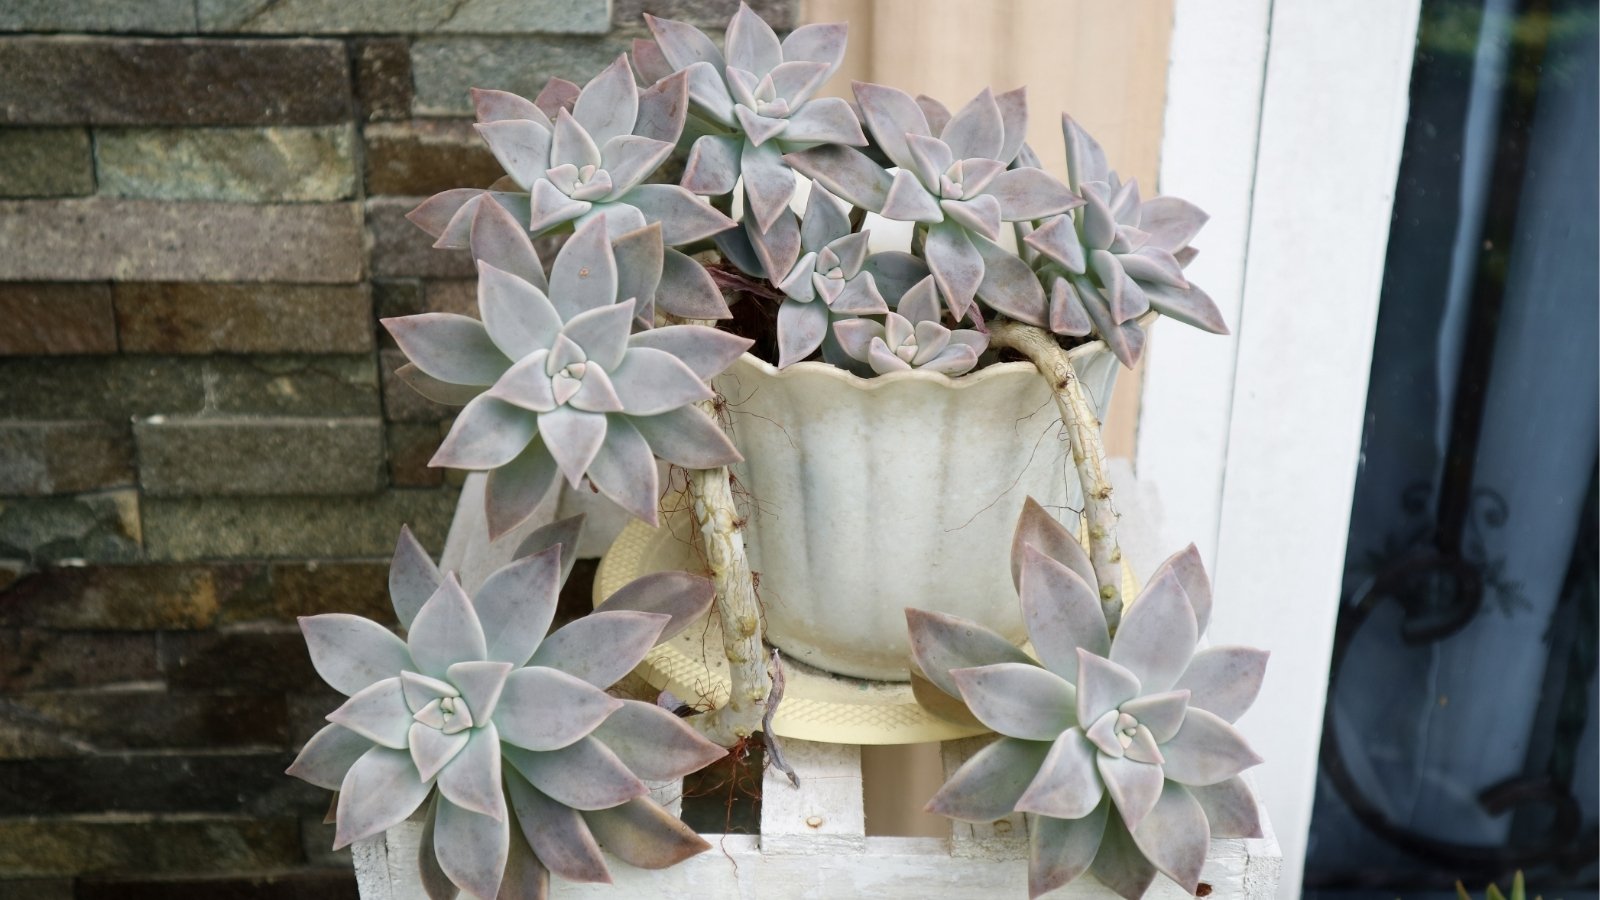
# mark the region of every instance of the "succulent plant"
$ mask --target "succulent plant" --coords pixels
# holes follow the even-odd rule
[[[853,87],[864,119],[878,148],[899,169],[891,175],[862,152],[834,144],[786,155],[789,164],[852,203],[895,220],[916,222],[926,227],[925,259],[957,320],[967,315],[977,296],[1002,313],[1035,308],[1043,302],[1043,291],[1028,265],[1000,244],[1002,223],[1042,219],[1069,209],[1079,202],[1067,187],[1038,167],[1008,167],[1021,150],[1026,124],[1025,88],[996,96],[987,88],[945,122],[935,137],[924,107],[902,90],[858,81]]]
[[[806,358],[821,346],[835,317],[888,313],[889,309],[873,275],[867,267],[869,231],[853,232],[844,210],[822,187],[813,185],[800,228],[802,256],[776,285],[785,295],[776,317],[780,369]]]
[[[382,321],[411,362],[398,373],[421,393],[440,402],[466,403],[430,464],[489,472],[486,500],[490,536],[497,537],[524,521],[562,474],[573,487],[585,481],[636,516],[654,525],[659,491],[655,456],[689,468],[713,468],[742,458],[715,422],[691,404],[713,396],[705,381],[727,367],[752,342],[712,328],[685,324],[631,333],[639,296],[653,292],[661,271],[662,249],[658,225],[608,241],[605,215],[586,221],[562,247],[547,279],[525,231],[496,203],[480,204],[472,228],[474,253],[479,261],[478,307],[483,321],[449,313],[425,313]]]
[[[313,784],[336,791],[336,848],[378,834],[428,805],[420,858],[422,883],[432,900],[448,900],[460,892],[482,899],[544,896],[549,872],[576,881],[610,881],[600,846],[631,864],[655,868],[672,864],[709,847],[691,829],[649,799],[644,779],[678,778],[725,754],[675,716],[648,703],[616,699],[604,691],[637,664],[656,642],[705,613],[715,592],[709,581],[682,573],[659,573],[626,586],[596,611],[548,635],[561,581],[563,545],[547,546],[492,573],[470,600],[453,573],[442,574],[409,532],[403,529],[390,571],[390,593],[406,639],[367,619],[338,613],[300,619],[314,667],[328,684],[349,698],[306,745],[288,772]]]
[[[840,65],[845,51],[847,28],[844,24],[813,24],[800,27],[783,40],[743,2],[727,27],[724,54],[706,35],[689,24],[645,15],[655,41],[635,41],[634,60],[646,79],[666,78],[675,72],[686,75],[692,109],[706,131],[692,146],[681,185],[699,195],[730,195],[739,177],[743,177],[747,237],[770,266],[792,263],[797,243],[788,207],[797,185],[793,171],[782,161],[785,153],[825,144],[862,146],[867,143],[855,113],[844,99],[814,95]],[[769,276],[777,281],[785,272],[769,269]]]
[[[884,324],[864,317],[836,322],[834,329],[843,352],[851,358],[866,364],[878,375],[917,369],[955,376],[971,371],[989,342],[986,334],[975,330],[947,328],[942,322],[942,306],[934,278],[931,274],[911,288],[899,302],[896,311],[887,313]]]
[[[980,625],[950,615],[907,609],[916,673],[1002,736],[967,761],[929,802],[928,810],[967,821],[990,821],[1014,811],[1026,812],[1030,837],[1030,892],[1035,897],[1088,872],[1129,900],[1141,896],[1159,871],[1193,893],[1212,837],[1260,836],[1255,800],[1238,773],[1260,761],[1231,724],[1253,701],[1264,673],[1266,653],[1242,647],[1216,647],[1194,652],[1212,611],[1210,586],[1193,545],[1165,561],[1127,612],[1114,637],[1108,633],[1089,560],[1075,538],[1030,498],[1017,527],[1012,563],[1027,632],[1039,660],[1031,659],[1002,636]]]
[[[1084,199],[1081,208],[1049,218],[1025,238],[1025,245],[1048,261],[1042,275],[1049,288],[1048,304],[1013,311],[1014,317],[1068,336],[1098,333],[1125,365],[1134,366],[1143,350],[1144,333],[1137,319],[1151,309],[1209,332],[1227,334],[1227,328],[1216,305],[1204,291],[1188,282],[1182,271],[1199,252],[1189,244],[1208,216],[1188,201],[1163,195],[1142,202],[1136,180],[1124,183],[1108,164],[1103,149],[1073,118],[1062,115],[1070,185]]]

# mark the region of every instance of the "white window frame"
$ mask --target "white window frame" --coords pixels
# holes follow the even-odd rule
[[[1211,628],[1212,643],[1261,646],[1273,652],[1264,693],[1240,724],[1266,761],[1255,776],[1283,847],[1284,868],[1279,897],[1299,897],[1354,481],[1360,454],[1372,348],[1394,193],[1406,122],[1420,0],[1176,0],[1160,173],[1161,191],[1189,198],[1212,213],[1190,273],[1214,296],[1234,334],[1223,339],[1166,322],[1154,330],[1142,398],[1136,461],[1139,478],[1161,497],[1165,535],[1200,545],[1213,573],[1219,599]]]

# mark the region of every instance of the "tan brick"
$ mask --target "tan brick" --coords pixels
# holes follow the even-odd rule
[[[127,427],[121,424],[96,421],[0,421],[0,495],[38,496],[81,492],[132,485],[134,481],[131,438]]]
[[[140,458],[140,484],[150,497],[174,496],[371,494],[386,485],[383,425],[378,418],[276,418],[206,417],[155,417],[135,422],[134,431]]]
[[[0,282],[0,355],[104,354],[117,352],[118,343],[110,289],[107,284],[15,283]]]
[[[226,285],[166,282],[162,283],[118,283],[112,289],[123,351],[131,353],[319,353],[366,352],[374,346],[371,304],[366,285]]]

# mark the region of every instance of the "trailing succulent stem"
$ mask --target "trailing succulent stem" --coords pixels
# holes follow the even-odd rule
[[[1071,450],[1083,491],[1087,521],[1091,561],[1099,586],[1099,598],[1109,629],[1114,633],[1122,617],[1123,601],[1121,593],[1121,553],[1116,536],[1118,516],[1112,504],[1113,489],[1105,470],[1105,453],[1098,420],[1066,352],[1051,333],[1042,328],[1008,320],[999,320],[990,325],[991,346],[1009,348],[1027,356],[1049,383],[1062,421],[1068,432]]]
[[[742,529],[732,493],[728,468],[689,469],[688,484],[692,510],[715,588],[715,608],[722,626],[723,650],[729,664],[731,688],[727,705],[692,720],[702,735],[724,746],[732,746],[760,729],[772,683],[763,642],[764,623],[744,545]],[[702,411],[714,417],[717,411],[715,399],[698,403]]]

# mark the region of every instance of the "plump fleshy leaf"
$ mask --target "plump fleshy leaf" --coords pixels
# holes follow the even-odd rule
[[[931,136],[927,121],[920,108],[911,96],[894,87],[862,82],[853,82],[852,87],[861,110],[864,123],[871,132],[875,142],[889,159],[902,168],[912,168],[913,162],[906,140],[908,135]]]
[[[673,73],[656,80],[655,84],[643,91],[639,98],[639,109],[634,128],[634,134],[655,140],[676,144],[684,128],[688,106],[688,77],[682,73]]]
[[[446,797],[441,797],[435,815],[434,848],[440,867],[452,882],[468,894],[481,900],[496,900],[509,853],[510,837],[509,817],[502,815],[499,819],[470,810],[453,803]]]
[[[411,721],[411,712],[404,700],[400,677],[392,677],[377,682],[351,696],[345,703],[328,715],[328,721],[361,735],[380,745],[395,749],[406,749],[408,742],[408,732]]]
[[[722,53],[708,37],[694,26],[673,20],[661,18],[645,13],[644,18],[655,39],[662,54],[675,69],[684,69],[696,62],[707,62],[720,72],[727,64]]]
[[[1088,870],[1100,847],[1106,824],[1108,804],[1102,801],[1089,815],[1074,819],[1060,819],[1030,814],[1027,819],[1030,852],[1029,881],[1030,898],[1036,898],[1071,882]]]
[[[419,612],[408,634],[407,644],[417,669],[422,673],[437,678],[443,678],[452,664],[463,661],[482,660],[486,655],[485,635],[470,601],[456,579],[453,572],[445,577],[439,588]]]
[[[525,119],[536,121],[547,121],[547,114],[532,101],[512,93],[496,90],[472,88],[470,92],[478,122],[488,122]]]
[[[643,215],[646,222],[662,224],[664,243],[674,246],[701,240],[735,225],[734,221],[678,185],[658,184],[641,184],[622,196],[621,201],[637,208]]]
[[[725,432],[705,413],[695,406],[686,406],[657,415],[645,417],[630,417],[630,421],[647,443],[654,454],[667,462],[691,469],[708,469],[740,462],[743,458]]]
[[[832,194],[862,208],[881,209],[886,199],[893,178],[879,165],[858,150],[840,145],[828,144],[806,150],[787,154],[783,158],[793,169],[821,184]]]
[[[986,88],[954,114],[939,135],[951,148],[957,159],[981,158],[999,160],[1004,139],[1004,125],[991,89]]]
[[[621,702],[577,677],[550,668],[527,667],[515,670],[507,680],[494,719],[504,741],[532,751],[550,751],[569,746],[592,732],[604,719],[618,708]]]
[[[1162,693],[1147,694],[1123,703],[1119,710],[1134,717],[1143,726],[1148,727],[1157,743],[1164,743],[1174,735],[1182,724],[1189,704],[1189,693],[1186,689]]]
[[[1262,834],[1258,805],[1253,793],[1241,777],[1236,776],[1214,784],[1202,786],[1187,786],[1191,794],[1203,809],[1213,838],[1261,838]]]
[[[609,747],[628,768],[641,778],[654,781],[668,781],[694,772],[727,755],[725,749],[701,736],[682,719],[654,704],[625,700],[622,706],[597,728],[593,736]]]
[[[550,889],[550,871],[537,857],[524,837],[520,837],[520,824],[513,823],[507,862],[501,881],[500,891],[495,900],[524,900],[529,897],[535,900],[548,900]],[[430,900],[450,900],[450,898],[430,898]]]
[[[477,722],[481,724],[491,717],[507,677],[512,668],[512,663],[486,660],[460,662],[449,667],[446,674],[447,680],[458,689]]]
[[[559,547],[560,568],[559,583],[564,585],[578,557],[578,549],[586,516],[582,513],[548,523],[535,529],[525,537],[514,552],[513,558],[518,559],[531,556],[551,548]]]
[[[580,226],[557,255],[551,271],[549,298],[565,322],[584,311],[615,303],[618,281],[615,258],[603,223],[597,218]]]
[[[430,460],[429,465],[475,470],[494,469],[510,462],[526,449],[535,436],[537,425],[535,415],[485,393],[474,399],[461,411],[441,445]]]
[[[709,849],[710,845],[683,822],[649,799],[641,797],[608,809],[583,812],[583,818],[596,838],[605,849],[631,865],[648,869],[666,868]]]
[[[509,463],[488,473],[485,486],[485,509],[490,539],[495,540],[515,528],[532,515],[559,480],[559,470],[541,438],[535,436],[524,450]]]
[[[1212,604],[1212,595],[1210,582],[1205,570],[1203,561],[1196,546],[1191,544],[1183,550],[1169,557],[1159,569],[1171,569],[1184,590],[1196,619],[1198,634],[1204,634],[1210,619]]]
[[[419,876],[424,892],[430,900],[456,900],[460,891],[450,880],[438,861],[434,836],[436,831],[438,798],[436,793],[428,803],[428,807],[424,814],[424,826],[418,848]]]
[[[706,135],[697,139],[691,148],[685,167],[685,172],[681,185],[686,189],[696,194],[713,196],[731,193],[735,188],[740,171],[740,156],[744,142],[736,135]]]
[[[1102,844],[1089,871],[1096,879],[1126,900],[1140,900],[1158,874],[1156,868],[1145,858],[1119,815],[1112,811],[1108,816]]]
[[[1219,717],[1202,709],[1190,708],[1182,725],[1174,736],[1162,745],[1166,777],[1183,784],[1210,785],[1229,779],[1262,761],[1236,729]]]
[[[1136,828],[1158,801],[1162,790],[1163,770],[1162,766],[1137,761],[1126,756],[1112,757],[1102,752],[1096,755],[1096,765],[1111,800],[1124,822],[1131,828]]]
[[[370,739],[335,724],[330,723],[322,728],[306,742],[286,773],[316,786],[337,791],[352,765],[374,745]]]
[[[658,522],[659,480],[656,464],[649,445],[627,418],[613,416],[608,428],[605,441],[589,467],[588,477],[601,493],[635,516],[653,527]]]
[[[1189,893],[1194,893],[1209,847],[1210,836],[1206,816],[1200,805],[1184,786],[1169,781],[1165,783],[1159,800],[1139,824],[1132,828],[1133,839],[1147,860]]]
[[[983,259],[965,229],[951,222],[935,224],[929,231],[926,247],[927,262],[939,288],[949,304],[952,314],[959,317],[965,316],[983,279],[984,267]]]
[[[1194,614],[1187,597],[1175,573],[1168,569],[1157,573],[1126,611],[1111,647],[1110,659],[1126,668],[1137,677],[1145,692],[1158,692],[1170,689],[1187,666],[1194,653],[1198,635]]]
[[[967,822],[991,822],[1014,811],[1016,801],[1026,791],[1052,745],[1046,743],[1002,737],[975,753],[957,770],[926,805],[926,811]]]
[[[394,338],[409,360],[425,373],[446,382],[470,385],[490,385],[512,363],[494,343],[483,323],[469,317],[450,313],[423,313],[411,316],[383,319],[382,323]]]
[[[501,785],[501,754],[497,729],[492,722],[484,722],[481,727],[472,729],[468,743],[439,774],[438,783],[441,793],[446,800],[465,809],[499,820],[504,820],[506,816],[504,796]]]
[[[612,374],[612,382],[628,414],[632,416],[647,416],[662,413],[692,403],[710,398],[712,393],[701,378],[683,362],[667,352],[635,344]]]
[[[1027,654],[1004,637],[983,625],[951,614],[907,608],[905,612],[910,638],[912,659],[926,678],[952,697],[960,697],[960,689],[949,671],[1003,662],[1034,664]]]
[[[1261,687],[1269,654],[1265,651],[1235,646],[1210,647],[1197,653],[1175,686],[1191,692],[1190,705],[1211,712],[1228,722],[1235,722],[1253,703]]]
[[[715,586],[708,578],[680,571],[667,571],[649,574],[633,580],[611,595],[596,608],[596,612],[635,611],[668,615],[669,619],[658,637],[658,642],[669,640],[705,615],[715,598]]]
[[[594,737],[585,737],[565,747],[547,752],[530,752],[514,747],[504,748],[506,759],[538,789],[560,803],[579,810],[593,810],[613,807],[648,793],[648,787],[632,773],[610,749]]]
[[[532,785],[515,771],[506,774],[507,791],[523,836],[543,864],[566,880],[589,883],[610,883],[611,879],[598,845],[578,811],[555,801]]]
[[[540,435],[570,486],[577,487],[592,463],[606,437],[609,423],[606,414],[579,410],[567,404],[546,413],[540,414],[538,424]]]
[[[1072,684],[1078,682],[1078,652],[1080,648],[1098,656],[1105,655],[1111,643],[1097,593],[1079,574],[1030,544],[1024,544],[1019,593],[1024,621],[1035,650],[1046,667]]]
[[[1066,186],[1041,169],[1024,167],[999,172],[984,190],[1000,202],[1002,216],[1006,221],[1035,220],[1073,208],[1081,202]]]
[[[1091,586],[1096,585],[1096,579],[1086,551],[1070,530],[1032,498],[1025,499],[1013,537],[1011,555],[1012,574],[1014,585],[1020,591],[1024,548],[1030,544],[1046,556],[1072,570]]]
[[[626,55],[624,53],[586,84],[574,103],[572,115],[586,130],[595,142],[602,145],[613,137],[631,134],[637,117],[639,101],[637,87]]]
[[[420,777],[426,781],[432,781],[466,747],[475,732],[470,729],[447,734],[438,729],[420,722],[413,722],[409,729],[407,749]]]
[[[549,348],[555,336],[562,328],[562,320],[543,291],[523,278],[497,268],[489,260],[479,259],[478,304],[490,339],[508,360],[519,360],[535,351]],[[499,378],[504,368],[494,377]]]
[[[458,385],[442,381],[424,373],[412,363],[406,363],[395,370],[395,374],[417,393],[431,400],[445,405],[458,406],[464,405],[484,391],[484,385]]]
[[[368,751],[351,766],[340,786],[334,849],[341,849],[353,842],[379,833],[407,819],[425,800],[432,785],[419,779],[408,751],[378,746]]]
[[[1016,808],[1021,811],[1062,819],[1076,819],[1089,815],[1099,806],[1103,795],[1101,780],[1095,764],[1096,748],[1085,737],[1081,729],[1074,727],[1066,730],[1055,740],[1028,788],[1017,801]]]
[[[314,667],[325,682],[341,693],[350,696],[381,680],[397,676],[399,672],[415,665],[405,643],[391,632],[374,622],[357,616],[336,613],[303,617],[298,620]]]
[[[1074,724],[1073,711],[1076,699],[1074,687],[1056,674],[1035,665],[1024,663],[998,663],[979,667],[955,669],[950,672],[963,700],[979,720],[1001,734],[1028,740],[1052,741]]]
[[[545,640],[533,656],[530,664],[558,669],[603,689],[608,688],[630,672],[656,643],[662,628],[671,620],[669,616],[642,612],[619,611],[589,614],[564,625]]]
[[[1087,730],[1106,713],[1140,694],[1140,684],[1136,676],[1118,664],[1080,648],[1079,655],[1076,701],[1077,718]]]
[[[402,526],[389,571],[388,584],[392,604],[401,627],[409,628],[417,612],[438,587],[443,577],[429,555],[407,526]]]

